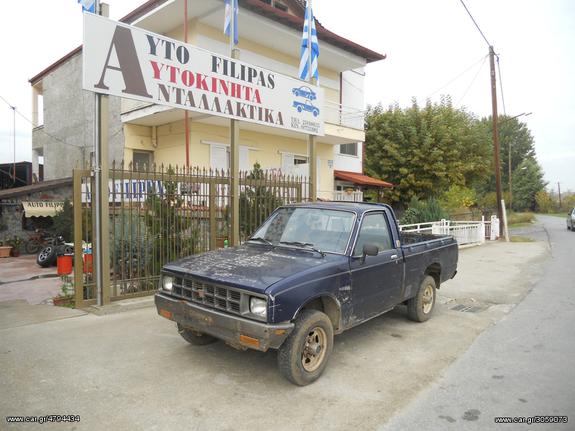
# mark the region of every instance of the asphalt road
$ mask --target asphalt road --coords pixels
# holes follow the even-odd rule
[[[538,225],[515,233],[549,241],[552,257],[544,264],[542,277],[522,302],[504,319],[478,337],[469,350],[445,370],[441,378],[380,429],[385,430],[485,430],[496,429],[527,430],[575,430],[575,233],[566,229],[565,220],[541,215]],[[568,416],[569,424],[496,424],[494,417],[531,417],[544,415]]]

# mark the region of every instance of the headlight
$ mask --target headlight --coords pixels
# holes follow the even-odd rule
[[[250,312],[255,315],[266,318],[267,313],[267,301],[264,299],[255,297],[251,297],[250,300]]]
[[[167,291],[172,291],[173,285],[173,281],[174,281],[173,277],[169,276],[163,276],[162,279],[162,288]]]

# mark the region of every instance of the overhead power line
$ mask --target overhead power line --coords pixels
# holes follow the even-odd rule
[[[480,57],[476,62],[475,62],[445,84],[433,92],[429,94],[426,98],[427,99],[444,89],[460,78],[475,67],[481,62],[485,62],[487,55]]]
[[[39,129],[40,133],[41,132],[50,138],[58,142],[73,148],[79,149],[90,148],[89,146],[79,145],[75,145],[67,142],[62,139],[47,132],[43,129]],[[33,127],[37,126],[29,119],[17,109],[14,108],[4,97],[0,95],[0,100],[7,104],[11,109],[15,109],[15,112],[24,120],[29,123]],[[108,138],[110,140],[112,139],[121,132],[123,132],[123,126],[119,130]]]
[[[502,78],[501,74],[499,57],[497,54],[496,58],[497,60],[497,64],[499,79],[500,88],[503,112],[506,117],[506,109],[504,96]]]
[[[467,12],[477,29],[489,47],[491,45],[487,39],[479,26],[471,13],[465,4],[463,0],[460,0],[461,3]]]
[[[460,105],[463,100],[477,79],[484,66],[488,56],[485,56],[483,61],[477,71],[471,82],[457,103],[457,105]]]

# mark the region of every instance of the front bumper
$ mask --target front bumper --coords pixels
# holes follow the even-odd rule
[[[237,348],[249,348],[266,352],[270,348],[275,349],[279,348],[293,329],[294,323],[270,324],[253,321],[242,317],[223,313],[215,310],[205,308],[181,299],[177,299],[161,293],[155,293],[155,302],[158,312],[161,316],[174,321],[187,328],[216,337]]]

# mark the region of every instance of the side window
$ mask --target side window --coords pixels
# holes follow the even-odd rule
[[[355,246],[353,256],[362,255],[364,245],[373,245],[377,246],[380,252],[386,250],[392,249],[392,241],[388,225],[384,213],[375,213],[371,214],[368,214],[364,217],[357,241]]]

